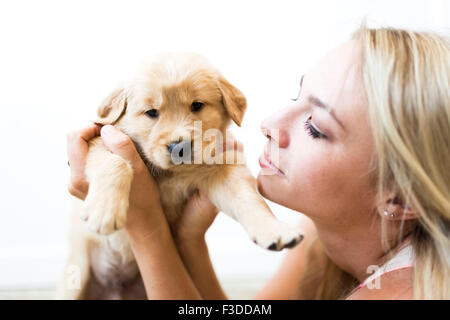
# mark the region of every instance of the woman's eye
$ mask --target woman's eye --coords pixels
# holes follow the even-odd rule
[[[326,139],[327,137],[312,126],[311,122],[312,116],[308,116],[310,117],[305,121],[305,129],[307,132],[313,139],[320,138]]]
[[[151,109],[145,112],[145,113],[148,117],[153,118],[157,118],[159,115],[158,110],[156,109]]]
[[[204,103],[196,101],[191,104],[191,110],[192,112],[196,112],[200,110],[201,110],[201,109],[204,105]]]

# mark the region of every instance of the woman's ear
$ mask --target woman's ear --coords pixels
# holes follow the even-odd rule
[[[243,95],[241,91],[232,85],[224,78],[220,76],[218,83],[219,88],[222,94],[223,103],[226,110],[230,116],[233,121],[239,126],[241,125],[247,105],[245,96]]]
[[[385,202],[380,214],[384,218],[395,221],[396,220],[406,220],[417,219],[418,215],[416,211],[408,205],[398,196],[390,194]]]
[[[120,88],[115,90],[107,97],[103,100],[97,110],[98,119],[94,122],[103,125],[107,125],[107,124],[111,125],[116,123],[125,112],[127,105],[127,99],[125,91],[123,88]]]

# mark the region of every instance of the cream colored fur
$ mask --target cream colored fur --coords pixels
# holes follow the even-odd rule
[[[225,138],[225,131],[231,119],[240,125],[246,108],[246,100],[240,91],[233,86],[213,67],[203,58],[195,54],[161,54],[140,68],[133,79],[107,97],[98,110],[99,123],[112,124],[131,137],[159,185],[161,201],[169,222],[173,222],[180,213],[184,205],[196,189],[204,192],[218,209],[240,222],[255,243],[265,248],[277,250],[297,244],[302,238],[301,231],[275,219],[269,208],[257,190],[256,181],[244,164],[217,164],[207,165],[208,155],[201,164],[173,165],[167,147],[170,142],[182,139],[191,141],[193,136],[214,128],[220,130]],[[133,174],[131,165],[124,159],[107,151],[100,137],[91,141],[86,168],[89,191],[85,201],[75,200],[71,236],[71,251],[67,267],[80,268],[79,288],[70,286],[71,281],[67,272],[61,283],[58,298],[67,299],[138,299],[146,297],[137,266],[124,231],[129,195]],[[200,101],[205,104],[200,112],[192,112],[190,108],[193,101]],[[144,113],[150,109],[158,109],[159,119],[150,118]],[[202,121],[201,132],[195,131],[194,121]],[[204,150],[212,142],[202,141],[200,149]],[[218,156],[213,152],[210,156]]]

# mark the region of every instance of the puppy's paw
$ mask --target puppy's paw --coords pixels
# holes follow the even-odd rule
[[[262,225],[251,234],[254,242],[258,245],[266,249],[274,251],[279,251],[285,248],[291,248],[295,246],[303,240],[303,232],[298,228],[276,220],[272,220],[271,222],[266,224]]]
[[[128,204],[129,193],[115,192],[114,189],[104,189],[100,190],[89,190],[88,196],[85,200],[84,207],[80,218],[87,222],[88,228],[93,232],[104,235],[108,235],[124,227],[126,222],[126,215],[129,203]]]

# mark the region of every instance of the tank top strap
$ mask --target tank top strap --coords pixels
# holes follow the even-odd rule
[[[405,268],[414,267],[414,253],[411,245],[409,244],[399,250],[396,255],[387,262],[382,266],[378,268],[375,272],[360,284],[357,289],[359,289],[386,273]]]

